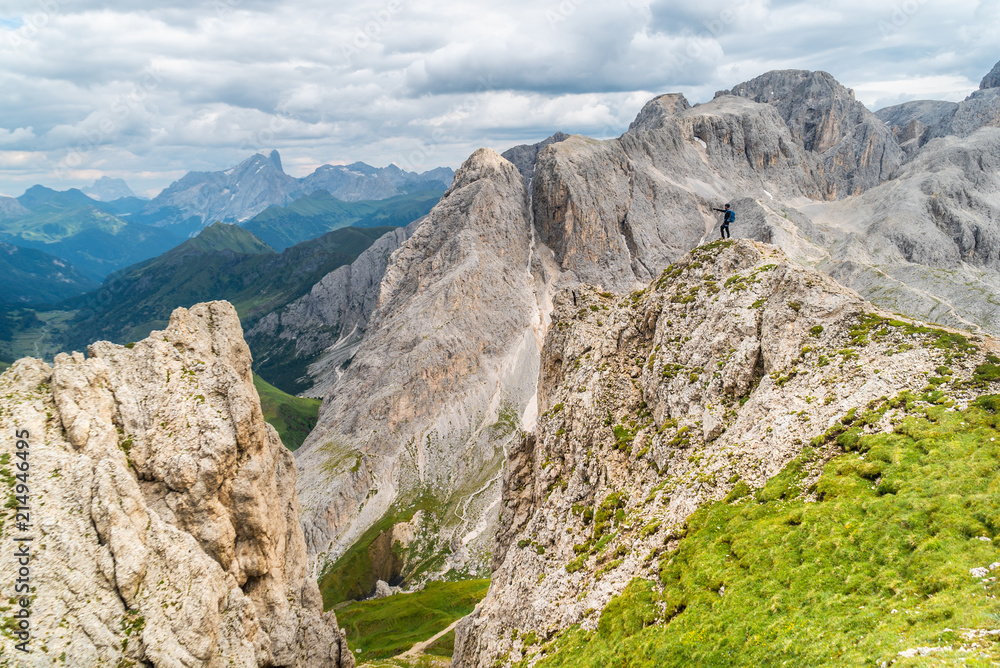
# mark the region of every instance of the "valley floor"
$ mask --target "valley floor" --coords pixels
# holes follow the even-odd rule
[[[373,666],[428,667],[449,665],[454,646],[454,625],[462,617],[468,614],[486,594],[489,584],[488,579],[448,582],[431,582],[421,590],[410,594],[402,593],[380,599],[347,603],[335,608],[338,622],[347,632],[348,643],[359,664]]]

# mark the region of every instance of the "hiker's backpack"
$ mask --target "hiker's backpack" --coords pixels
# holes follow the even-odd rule
[[[735,221],[735,213],[732,209],[725,211],[724,222],[727,223],[731,223]]]

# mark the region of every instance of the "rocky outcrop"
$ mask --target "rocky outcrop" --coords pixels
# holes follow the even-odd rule
[[[521,175],[512,164],[492,151],[481,148],[458,171],[453,185],[412,236],[391,256],[365,336],[352,361],[324,399],[317,427],[296,454],[302,472],[299,492],[308,511],[304,515],[305,534],[312,552],[319,554],[318,568],[329,565],[373,523],[421,502],[423,521],[435,529],[426,532],[434,558],[424,560],[423,569],[458,568],[466,572],[483,572],[489,563],[489,538],[495,519],[503,448],[518,425],[533,393],[537,375],[541,320],[532,271],[535,261],[527,198]]]
[[[683,94],[677,93],[668,93],[657,97],[646,103],[629,127],[630,131],[655,129],[664,125],[664,120],[691,108],[690,104]]]
[[[842,86],[829,73],[798,70],[782,70],[769,72],[730,90],[719,92],[716,96],[735,95],[774,106],[792,131],[807,150],[820,154],[824,167],[827,191],[830,196],[841,197],[858,194],[889,179],[906,157],[891,133],[879,119],[854,97],[853,91]]]
[[[823,169],[816,157],[795,141],[777,112],[769,106],[728,95],[689,109],[680,97],[671,95],[658,97],[646,105],[629,131],[620,138],[602,141],[576,136],[543,149],[539,154],[533,189],[534,218],[541,241],[553,250],[559,266],[575,280],[618,292],[629,291],[658,274],[664,267],[703,240],[718,223],[717,209],[738,194],[760,197],[821,197]]]
[[[983,127],[1000,127],[1000,88],[989,88],[973,92],[970,96],[960,103],[952,123],[951,133],[964,137]]]
[[[979,87],[980,90],[1000,87],[1000,61],[993,66],[993,67],[989,73],[982,79]]]
[[[29,474],[23,505],[31,509],[28,526],[16,524],[11,510],[5,511],[0,562],[5,572],[16,573],[15,546],[29,544],[32,593],[30,655],[16,651],[12,634],[0,638],[3,655],[22,665],[49,666],[58,657],[74,666],[121,665],[168,667],[354,666],[333,612],[323,614],[319,590],[307,571],[306,549],[299,520],[295,462],[272,428],[264,422],[250,369],[251,360],[234,308],[224,301],[175,310],[168,328],[126,348],[101,341],[90,347],[89,356],[60,354],[51,367],[35,359],[20,359],[0,379],[0,423],[10,436],[2,446],[0,475],[10,482],[18,469]]]
[[[303,394],[323,398],[342,371],[342,366],[351,359],[367,328],[369,318],[378,300],[380,284],[392,253],[411,236],[423,219],[418,219],[404,228],[397,228],[380,237],[352,263],[330,272],[312,287],[309,292],[285,307],[262,318],[247,333],[247,341],[257,350],[264,351],[256,362],[267,363],[269,355],[282,354],[287,358],[313,360],[307,369],[311,386]]]
[[[877,117],[890,127],[900,146],[909,155],[914,153],[930,140],[950,134],[954,118],[959,109],[959,104],[945,101],[919,100],[884,108],[876,112]]]
[[[455,668],[506,666],[537,660],[540,648],[573,624],[593,631],[604,607],[636,577],[657,581],[661,563],[683,538],[685,520],[701,505],[724,497],[738,484],[750,491],[760,488],[811,443],[819,467],[839,449],[826,432],[838,419],[849,425],[857,413],[859,430],[883,430],[893,418],[889,413],[863,422],[861,412],[909,389],[918,395],[928,385],[927,375],[940,374],[958,403],[968,400],[973,371],[998,343],[966,340],[953,334],[896,320],[824,275],[796,264],[775,247],[742,240],[702,245],[666,271],[644,291],[622,299],[585,287],[557,295],[552,327],[543,351],[539,395],[541,415],[536,433],[511,450],[504,482],[501,522],[489,595],[456,629]]]

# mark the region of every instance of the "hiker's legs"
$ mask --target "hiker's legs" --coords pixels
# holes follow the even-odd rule
[[[729,227],[728,223],[724,223],[721,227],[720,231],[721,233],[721,238],[726,238],[730,237]]]

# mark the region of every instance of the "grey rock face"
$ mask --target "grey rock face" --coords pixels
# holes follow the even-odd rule
[[[934,335],[909,336],[903,328],[886,326],[884,339],[852,343],[850,331],[864,313],[888,316],[827,276],[793,263],[776,247],[740,240],[697,248],[634,299],[612,299],[588,287],[556,295],[552,327],[543,348],[539,397],[542,414],[536,433],[511,450],[504,478],[501,525],[494,553],[494,568],[489,595],[456,628],[454,668],[529,665],[560,632],[578,623],[585,632],[594,630],[606,605],[636,577],[658,583],[660,560],[677,547],[685,520],[702,505],[725,497],[737,480],[757,490],[848,410],[908,390],[918,392],[949,352],[934,347]],[[990,340],[954,370],[956,381],[964,381],[999,343]],[[891,431],[892,414],[868,430]],[[849,346],[857,358],[846,360],[835,353]],[[603,505],[605,533],[594,538]],[[622,429],[632,438],[623,448],[618,435]],[[970,398],[956,382],[958,401]],[[540,640],[528,646],[525,636]]]
[[[842,86],[829,73],[798,70],[783,70],[770,72],[715,95],[736,95],[774,106],[805,148],[822,155],[829,196],[840,197],[857,194],[888,179],[905,158],[904,153],[883,123],[861,103],[856,100],[852,91]]]
[[[500,154],[515,166],[524,178],[525,186],[529,188],[534,172],[539,150],[553,143],[564,141],[570,136],[561,132],[557,132],[541,142],[530,145],[526,144],[515,146]]]
[[[502,451],[534,391],[539,348],[534,327],[538,318],[532,264],[532,239],[527,197],[521,175],[514,166],[490,150],[480,149],[461,167],[449,191],[405,243],[391,255],[365,336],[350,365],[325,397],[317,427],[296,454],[302,473],[299,492],[307,508],[303,524],[311,552],[319,555],[318,567],[335,558],[394,505],[408,504],[422,493],[436,499],[427,515],[440,524],[435,536],[452,543],[449,565],[479,572],[487,566],[489,527],[494,526]]]
[[[295,357],[308,358],[324,353],[309,369],[313,387],[304,394],[322,398],[337,379],[341,365],[352,357],[367,328],[368,320],[377,303],[381,282],[392,253],[410,237],[423,218],[403,228],[392,230],[379,239],[351,264],[337,269],[323,277],[308,293],[280,310],[269,314],[257,322],[247,333],[247,339],[258,352],[258,362],[267,362],[268,351],[277,351],[285,345],[293,345]]]
[[[690,104],[681,93],[661,95],[646,103],[636,118],[629,126],[629,130],[649,130],[662,126],[664,117],[673,116],[690,108]]]
[[[959,103],[941,101],[921,100],[908,102],[882,109],[876,112],[876,116],[890,127],[899,144],[909,156],[913,154],[931,139],[951,134],[952,122],[959,108]]]
[[[990,88],[972,93],[965,101],[960,103],[952,124],[952,133],[962,136],[966,136],[983,127],[1000,127],[1000,88]]]
[[[1000,234],[993,197],[1000,187],[1000,128],[983,128],[965,138],[951,136],[931,141],[902,168],[896,178],[854,199],[801,207],[801,211],[830,234],[820,250],[829,255],[818,266],[887,309],[946,324],[1000,333],[997,305],[1000,301]]]
[[[1000,86],[1000,62],[997,62],[988,74],[981,80],[980,89],[996,88]]]
[[[224,301],[175,310],[169,327],[129,349],[102,341],[91,346],[89,357],[58,355],[52,368],[33,358],[18,361],[0,379],[4,396],[0,424],[11,434],[20,429],[29,432],[33,547],[32,655],[16,654],[10,636],[0,638],[4,656],[21,656],[25,666],[51,665],[51,656],[70,656],[74,666],[125,665],[258,668],[263,666],[344,667],[355,665],[332,612],[324,615],[317,583],[307,574],[305,544],[300,526],[295,461],[263,418],[235,308]],[[14,527],[9,523],[2,534],[2,567],[14,570]],[[0,446],[16,462],[14,438]]]
[[[238,222],[249,219],[269,206],[289,204],[301,191],[300,182],[282,171],[280,160],[276,151],[272,151],[270,158],[258,153],[233,168],[222,172],[192,172],[172,184],[149,203],[142,211],[147,215],[154,215],[164,209],[180,211],[157,224],[163,225],[179,223],[191,217],[199,217],[205,226],[217,221],[226,222]]]
[[[323,165],[301,180],[302,194],[309,194],[318,190],[325,190],[335,197],[344,201],[379,200],[403,194],[406,189],[447,188],[455,175],[450,168],[440,168],[422,173],[408,172],[393,165],[385,168],[375,168],[359,162],[349,165]]]
[[[774,108],[732,96],[719,97],[707,104],[688,109],[668,96],[649,102],[632,128],[619,139],[600,141],[578,136],[545,148],[539,154],[533,189],[534,217],[541,241],[553,250],[559,266],[577,280],[617,292],[627,291],[657,275],[664,267],[706,238],[718,220],[716,209],[740,191],[762,197],[780,195],[821,197],[823,169],[816,157],[796,142]]]

